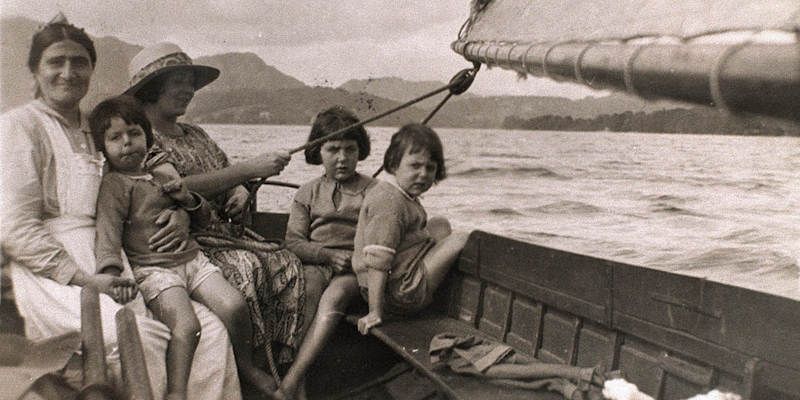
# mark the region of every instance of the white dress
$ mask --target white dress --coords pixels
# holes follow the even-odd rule
[[[36,341],[80,330],[80,287],[60,283],[40,271],[34,271],[19,262],[26,257],[24,245],[19,245],[19,236],[27,233],[23,223],[17,223],[25,217],[15,214],[29,202],[30,193],[16,188],[31,184],[25,179],[42,173],[30,173],[35,167],[30,158],[32,144],[24,129],[44,129],[47,133],[55,161],[58,204],[60,215],[43,221],[46,232],[63,246],[81,270],[89,274],[95,274],[94,244],[95,240],[95,204],[103,170],[102,155],[97,154],[84,135],[82,145],[84,152],[74,150],[67,135],[75,135],[75,130],[70,131],[65,122],[38,100],[2,116],[1,132],[2,138],[2,201],[0,207],[3,223],[2,238],[3,250],[8,260],[17,306],[25,321],[27,338]],[[202,327],[201,339],[194,356],[188,388],[188,399],[239,399],[241,396],[235,362],[227,333],[220,320],[203,305],[193,302],[194,308]],[[166,387],[165,352],[170,335],[167,327],[158,321],[149,317],[140,296],[137,300],[137,325],[143,344],[148,371],[154,395],[163,399]],[[103,294],[101,298],[101,315],[106,356],[114,382],[121,382],[115,315],[122,306]],[[9,149],[10,144],[17,148]]]

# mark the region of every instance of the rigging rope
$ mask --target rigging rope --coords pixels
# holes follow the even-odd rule
[[[480,67],[480,63],[474,62],[472,68],[464,69],[455,74],[451,79],[449,83],[443,86],[425,94],[401,104],[396,107],[377,115],[362,121],[358,122],[332,133],[297,147],[289,150],[289,154],[295,154],[308,148],[330,140],[350,130],[385,117],[435,95],[447,90],[447,95],[421,123],[426,124],[441,108],[453,95],[459,95],[465,92],[471,85]],[[261,178],[252,184],[246,204],[252,205],[256,194],[261,185],[266,183],[274,185],[292,187],[299,187],[299,185],[289,183],[273,181],[268,181],[267,178]],[[382,167],[372,176],[376,176],[382,171]]]
[[[454,95],[459,95],[465,92],[471,85],[480,67],[480,63],[475,62],[473,69],[465,69],[459,72],[453,77],[448,85],[449,87],[449,92],[433,110],[429,113],[427,117],[423,119],[422,124],[427,124],[449,99]],[[384,169],[384,165],[381,165],[378,169],[372,176],[374,178],[378,176]]]

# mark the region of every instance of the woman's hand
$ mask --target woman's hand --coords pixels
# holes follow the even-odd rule
[[[371,312],[358,320],[358,331],[363,335],[367,335],[372,327],[379,326],[382,322],[382,316],[375,312]]]
[[[351,263],[352,255],[352,251],[337,249],[331,249],[325,248],[321,251],[326,260],[328,265],[332,266],[338,269],[346,269],[350,267]]]
[[[186,186],[182,179],[178,178],[166,182],[161,185],[161,190],[180,205],[184,207],[188,206],[192,201],[193,199]]]
[[[155,221],[156,225],[162,226],[154,235],[150,237],[148,243],[151,250],[159,252],[179,252],[186,248],[188,244],[190,220],[187,211],[180,209],[176,210],[164,209],[159,215]]]
[[[291,158],[290,154],[283,150],[274,152],[266,153],[250,159],[246,161],[247,164],[250,170],[249,174],[251,178],[266,177],[274,176],[279,174],[289,162]]]
[[[136,282],[132,279],[119,277],[108,274],[99,273],[101,274],[92,275],[88,277],[85,286],[90,287],[94,287],[100,293],[106,294],[119,303],[124,304],[135,298],[137,291]]]
[[[232,218],[238,217],[246,208],[248,206],[247,201],[248,201],[250,192],[242,185],[238,185],[231,190],[227,201],[224,208],[224,211],[227,217]]]

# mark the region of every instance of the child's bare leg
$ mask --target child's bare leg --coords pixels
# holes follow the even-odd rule
[[[424,257],[424,263],[426,270],[426,279],[428,287],[431,291],[435,290],[441,283],[445,277],[449,269],[454,263],[459,254],[464,247],[468,238],[468,233],[464,232],[453,232],[442,238],[437,238],[437,243]]]
[[[253,362],[252,337],[252,325],[246,303],[241,293],[235,288],[219,273],[213,273],[200,284],[192,293],[192,298],[205,305],[221,320],[228,330],[240,375],[243,379],[265,395],[272,396],[277,388],[273,378],[263,370],[256,367]]]
[[[446,218],[438,216],[434,216],[427,221],[426,227],[430,235],[438,242],[442,240],[453,232],[450,223]]]
[[[281,383],[281,390],[288,400],[294,398],[302,392],[302,387],[306,372],[325,345],[336,326],[343,316],[348,305],[359,294],[357,281],[355,276],[351,274],[335,276],[330,284],[323,292],[316,315],[305,337],[294,361]]]
[[[322,294],[326,287],[325,286],[327,280],[320,268],[315,266],[304,266],[303,271],[305,283],[305,305],[303,315],[304,319],[302,332],[309,332],[310,326],[315,317]]]
[[[167,368],[167,399],[186,399],[187,388],[193,357],[198,343],[201,328],[190,301],[189,296],[184,287],[171,287],[162,292],[148,304],[157,319],[167,325],[171,332],[171,338],[168,343],[166,356]]]

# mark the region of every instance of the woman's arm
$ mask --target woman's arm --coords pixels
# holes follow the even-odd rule
[[[8,258],[28,268],[36,274],[50,278],[62,284],[67,284],[79,269],[76,263],[60,243],[50,233],[43,223],[44,205],[41,177],[44,173],[42,160],[37,160],[43,152],[31,140],[40,133],[22,127],[22,122],[5,115],[0,123],[0,183],[2,187],[0,194],[0,242],[3,251]]]
[[[200,174],[185,176],[184,180],[189,190],[196,192],[207,198],[213,197],[249,180],[262,177],[270,177],[279,174],[289,162],[291,155],[284,151],[264,154],[224,168]]]

